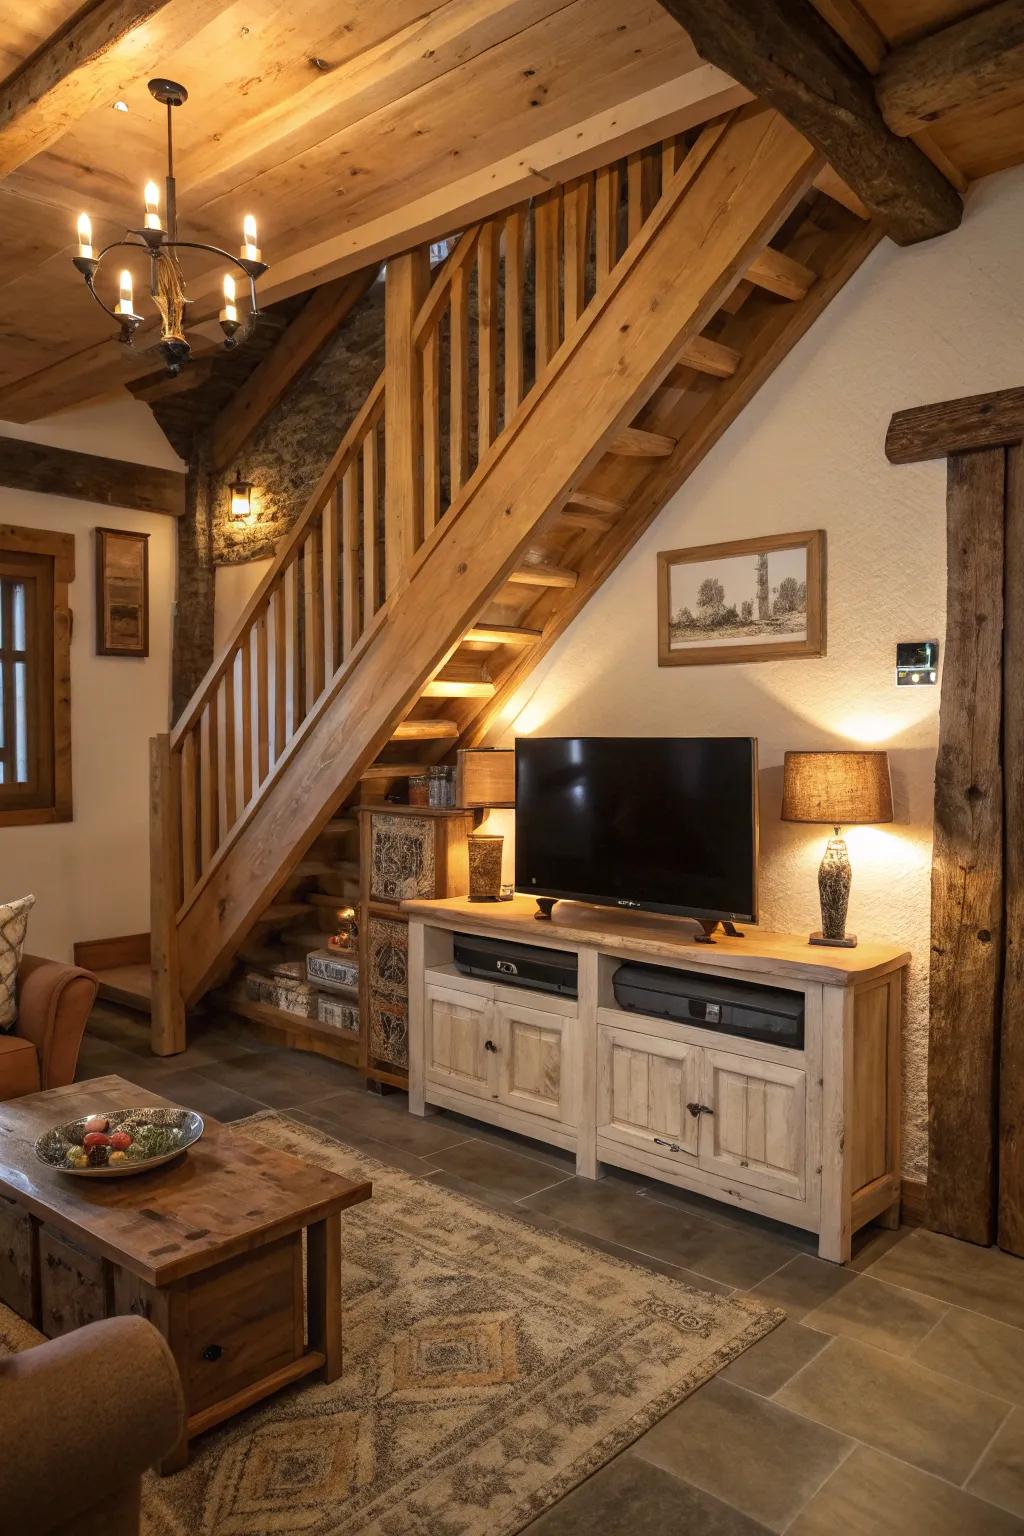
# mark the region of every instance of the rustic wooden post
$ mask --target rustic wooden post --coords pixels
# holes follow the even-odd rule
[[[1024,446],[1017,444],[1007,450],[1004,604],[1003,743],[1005,839],[1004,902],[1004,966],[1000,1053],[998,1245],[1017,1255],[1024,1255]]]
[[[993,1237],[996,1084],[1000,998],[1002,903],[1001,663],[1004,488],[1004,449],[951,455],[948,462],[947,515],[948,610],[936,770],[932,886],[931,1014],[929,1048],[929,1226],[986,1245]]]
[[[180,886],[180,782],[180,757],[172,759],[169,735],[165,733],[150,739],[151,965],[151,1044],[154,1054],[169,1055],[185,1050],[187,1041],[184,1004],[181,996],[178,959],[177,909]]]
[[[389,259],[386,271],[385,320],[385,572],[386,596],[394,591],[422,539],[422,361],[413,336],[414,323],[429,287],[429,264],[427,248],[421,247]]]
[[[933,859],[930,1008],[928,1226],[985,1245],[997,1234],[1001,1247],[1024,1255],[1024,811],[1024,706],[1021,695],[1024,637],[1024,389],[1010,389],[899,412],[892,418],[886,440],[887,457],[897,464],[947,457],[948,610],[936,774]]]

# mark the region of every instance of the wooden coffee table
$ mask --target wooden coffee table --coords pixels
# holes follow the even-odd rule
[[[103,1317],[132,1312],[147,1316],[164,1334],[176,1358],[186,1393],[187,1421],[181,1440],[160,1466],[165,1473],[186,1465],[189,1440],[274,1391],[312,1372],[333,1381],[341,1370],[340,1265],[340,1211],[371,1197],[371,1183],[356,1183],[207,1120],[203,1139],[175,1162],[145,1174],[106,1180],[81,1179],[44,1166],[33,1153],[36,1138],[57,1123],[115,1109],[166,1105],[171,1102],[113,1075],[0,1103],[0,1299],[50,1337]]]

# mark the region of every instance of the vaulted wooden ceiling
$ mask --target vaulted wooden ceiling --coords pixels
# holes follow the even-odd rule
[[[98,244],[117,237],[140,217],[142,183],[164,175],[164,121],[145,84],[155,74],[182,80],[191,93],[175,119],[180,222],[185,235],[236,249],[243,214],[255,212],[270,271],[261,286],[265,303],[294,295],[543,189],[547,182],[702,121],[748,98],[749,91],[700,57],[689,36],[656,0],[245,0],[90,0],[25,0],[0,16],[0,269],[0,415],[24,421],[107,391],[153,370],[154,358],[122,349],[71,265],[75,216],[89,210]],[[1003,89],[997,102],[949,101],[914,141],[958,184],[1024,159],[1024,74],[1019,88]],[[814,0],[815,8],[876,78],[902,50],[967,16],[994,9],[971,0]],[[215,342],[220,267],[197,258],[189,272],[194,321],[207,322],[207,340]]]

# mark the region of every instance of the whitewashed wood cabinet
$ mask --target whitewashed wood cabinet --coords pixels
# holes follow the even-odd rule
[[[889,944],[865,943],[852,950],[812,949],[802,937],[748,931],[747,937],[699,944],[685,923],[560,902],[550,923],[536,923],[534,901],[517,896],[512,903],[486,909],[463,898],[409,902],[410,1110],[420,1114],[442,1106],[575,1151],[580,1175],[596,1178],[602,1164],[622,1167],[818,1234],[820,1255],[842,1263],[849,1259],[852,1233],[872,1219],[898,1222],[900,1191],[900,1030],[903,975],[910,956]],[[804,1039],[800,1049],[765,1043],[621,1009],[614,998],[613,974],[625,959],[800,991],[804,997]],[[464,976],[453,964],[453,938],[460,931],[575,952],[578,963],[578,997],[571,998]]]

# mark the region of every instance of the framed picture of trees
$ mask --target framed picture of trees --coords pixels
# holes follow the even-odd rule
[[[659,666],[698,665],[773,660],[826,654],[826,534],[820,530],[659,552],[658,640]]]

